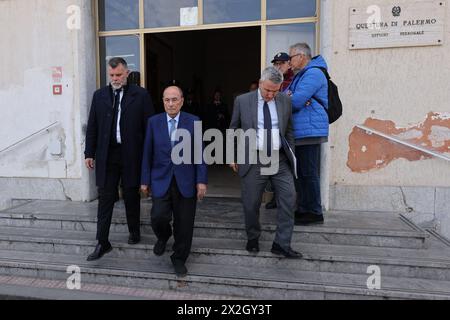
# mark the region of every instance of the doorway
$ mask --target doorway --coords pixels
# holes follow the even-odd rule
[[[211,116],[214,95],[221,97],[221,110],[226,113],[225,118],[228,126],[233,110],[233,105],[235,97],[248,91],[251,83],[259,79],[261,69],[261,27],[246,27],[242,28],[217,29],[194,31],[185,31],[147,34],[145,39],[146,49],[146,82],[154,103],[157,113],[164,112],[162,101],[163,90],[170,84],[176,84],[183,89],[185,96],[185,104],[182,110],[198,115],[203,121],[204,129],[224,127],[225,125],[214,120],[215,116]],[[213,165],[208,168],[209,184],[209,196],[232,197],[241,197],[239,177],[226,165]]]

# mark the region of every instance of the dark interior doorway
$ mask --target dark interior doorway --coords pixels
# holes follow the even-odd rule
[[[227,122],[232,114],[233,104],[235,97],[248,91],[251,83],[259,79],[261,64],[261,32],[260,27],[247,27],[243,28],[215,29],[210,30],[155,33],[146,35],[146,46],[147,86],[152,96],[157,112],[163,112],[162,93],[169,83],[174,83],[180,86],[185,94],[185,100],[192,96],[196,107],[191,107],[185,104],[182,110],[197,114],[203,121],[204,128],[219,127],[220,123],[212,123],[214,118],[210,116],[211,106],[215,92],[220,90],[224,107],[228,112]],[[238,177],[232,173],[228,167],[216,165],[209,168],[209,195],[240,197],[240,186]]]

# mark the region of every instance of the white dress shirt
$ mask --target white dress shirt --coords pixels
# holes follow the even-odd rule
[[[268,102],[268,104],[272,121],[272,150],[280,150],[280,145],[279,122],[278,115],[275,101],[274,99]],[[257,142],[257,150],[264,150],[264,105],[265,101],[261,94],[260,89],[258,89],[258,119]]]
[[[116,131],[116,135],[117,143],[120,144],[121,144],[122,141],[121,140],[120,121],[121,119],[121,104],[124,92],[123,88],[121,89],[120,90],[120,99],[118,109],[118,115]],[[114,95],[116,91],[117,90],[114,90]]]

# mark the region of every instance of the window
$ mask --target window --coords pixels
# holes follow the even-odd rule
[[[261,0],[256,0],[204,0],[204,24],[225,23],[233,22],[256,21],[261,20]]]
[[[198,16],[198,5],[197,0],[169,0],[171,1],[163,0],[144,0],[145,26],[147,28],[168,27],[181,25],[180,18],[180,13],[182,9],[192,8],[195,7],[194,11]]]
[[[316,0],[267,0],[267,19],[271,20],[274,19],[300,18],[303,17],[312,17],[316,15]]]
[[[316,36],[316,28],[314,23],[306,23],[302,24],[291,24],[271,26],[267,26],[267,58],[266,65],[270,66],[274,56],[280,52],[284,52],[289,53],[289,48],[290,46],[299,42],[305,42],[312,48],[313,56],[316,48],[315,34]]]
[[[139,0],[99,0],[98,4],[99,16],[99,25],[100,31],[112,31],[116,30],[137,29],[139,28]]]
[[[135,35],[129,36],[121,36],[105,37],[100,39],[100,69],[101,85],[103,86],[109,83],[109,77],[107,71],[107,64],[109,60],[113,57],[120,57],[124,58],[127,62],[130,71],[140,71],[140,53],[139,36]]]

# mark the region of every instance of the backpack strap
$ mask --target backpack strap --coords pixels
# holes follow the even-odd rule
[[[328,83],[331,79],[328,72],[326,68],[322,67],[312,67],[309,69],[320,69],[323,73],[325,76],[327,80]],[[317,101],[325,110],[326,112],[327,110],[326,106],[325,108],[325,103],[316,97],[314,96],[310,99],[313,99]]]

